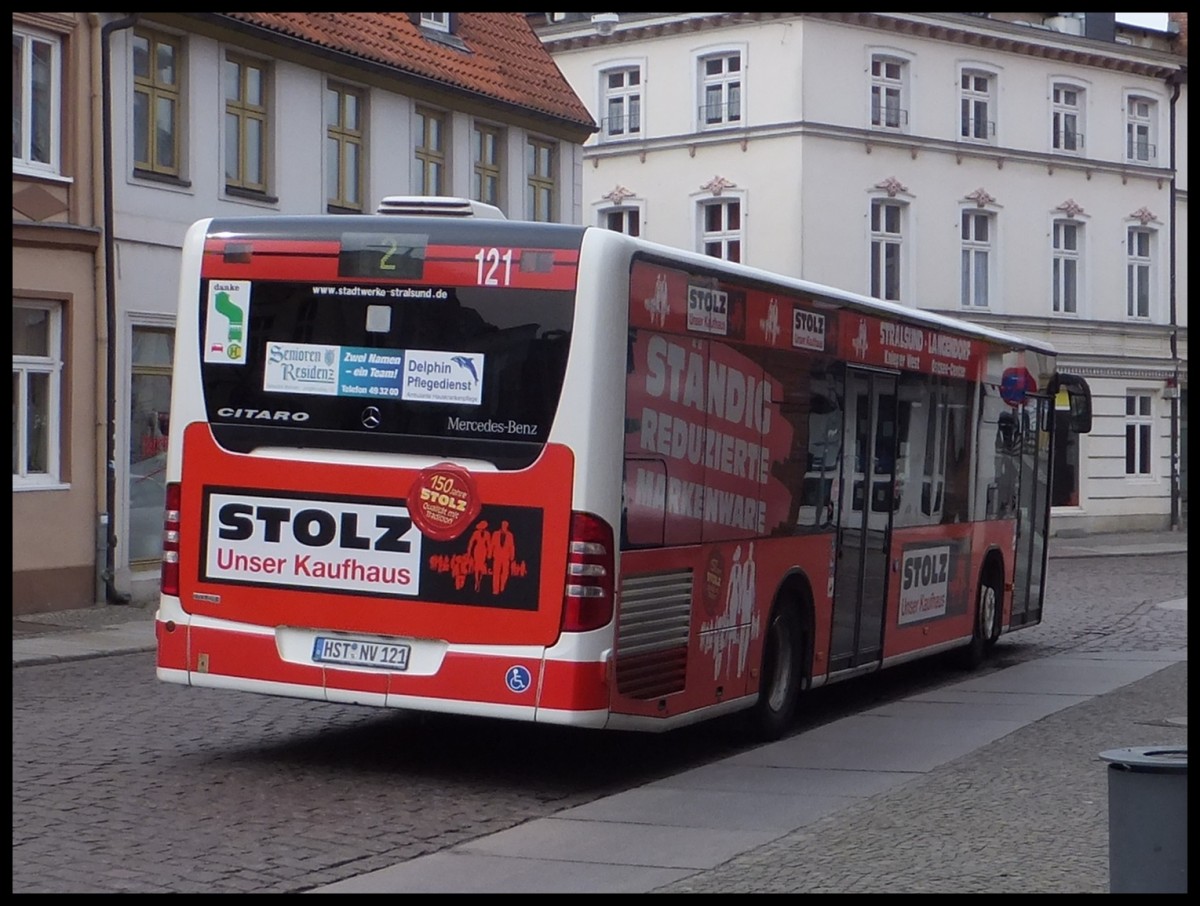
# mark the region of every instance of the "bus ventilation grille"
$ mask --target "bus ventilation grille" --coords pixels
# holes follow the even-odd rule
[[[618,692],[633,699],[651,699],[684,690],[688,647],[693,579],[692,569],[622,578],[619,602],[616,677]]]

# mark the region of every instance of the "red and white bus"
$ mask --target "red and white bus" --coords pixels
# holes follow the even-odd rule
[[[1065,432],[1090,430],[1090,396],[1083,380],[1056,372],[1054,348],[976,325],[589,227],[511,221],[483,216],[409,215],[402,199],[376,215],[209,219],[191,227],[183,249],[172,407],[161,602],[157,615],[157,677],[166,682],[330,701],[601,728],[659,731],[744,709],[767,738],[785,732],[803,690],[953,648],[978,663],[1001,635],[1041,621],[1052,464]]]

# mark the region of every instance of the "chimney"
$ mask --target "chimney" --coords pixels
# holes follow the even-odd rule
[[[1183,56],[1187,57],[1187,12],[1170,12],[1168,16],[1168,30],[1175,44],[1175,51]]]
[[[1115,41],[1115,13],[1111,12],[1103,13],[1084,13],[1083,35],[1088,38],[1104,41],[1111,43]]]

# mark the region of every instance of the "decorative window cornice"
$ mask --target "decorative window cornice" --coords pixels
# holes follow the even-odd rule
[[[1154,213],[1144,206],[1131,213],[1130,217],[1139,221],[1144,226],[1148,225],[1149,223],[1159,221]]]
[[[720,196],[725,189],[736,188],[736,183],[732,182],[721,176],[716,175],[709,182],[700,186],[702,190],[710,192],[715,197]]]
[[[965,196],[966,200],[973,201],[978,208],[983,208],[996,202],[995,197],[991,196],[984,188],[980,187],[973,192]]]
[[[615,205],[620,205],[627,199],[636,195],[633,191],[621,184],[616,184],[613,189],[602,197]]]
[[[1068,199],[1054,209],[1065,214],[1068,218],[1073,219],[1084,213],[1084,208],[1072,199]]]
[[[874,188],[882,190],[889,196],[893,198],[902,193],[908,194],[908,188],[894,177],[889,177],[884,180],[875,184]]]

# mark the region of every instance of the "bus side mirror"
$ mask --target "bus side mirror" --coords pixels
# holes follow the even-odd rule
[[[1068,421],[1068,430],[1076,434],[1090,434],[1092,423],[1092,409],[1090,387],[1084,379],[1078,376],[1062,373],[1056,375],[1057,391],[1066,393],[1069,408]]]

